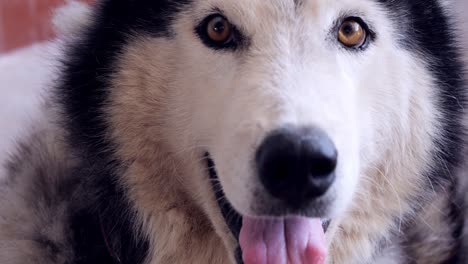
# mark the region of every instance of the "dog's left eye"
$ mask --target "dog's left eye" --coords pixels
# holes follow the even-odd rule
[[[340,43],[349,48],[363,48],[367,42],[369,33],[366,25],[361,19],[357,18],[348,18],[341,24],[338,30],[338,39]]]
[[[225,43],[230,40],[230,39],[232,35],[232,26],[224,17],[220,16],[215,16],[208,21],[206,31],[207,35],[213,42],[223,44],[221,43]]]
[[[237,40],[238,32],[235,28],[223,15],[219,14],[215,14],[207,17],[196,29],[197,33],[206,46],[210,47],[214,49],[219,49],[236,48],[237,45],[236,40]]]

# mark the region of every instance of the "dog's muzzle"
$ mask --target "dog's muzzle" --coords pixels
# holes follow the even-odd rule
[[[314,217],[304,217],[303,210],[315,205],[315,201],[326,193],[335,180],[335,171],[338,160],[338,154],[335,146],[326,133],[317,128],[309,127],[294,128],[288,127],[273,131],[267,135],[256,151],[255,160],[257,176],[264,189],[266,195],[282,202],[278,212],[268,211],[258,214],[264,217],[240,216],[226,198],[220,185],[214,162],[208,152],[206,155],[207,163],[214,193],[222,214],[230,230],[239,243],[235,255],[238,263],[278,263],[291,261],[295,263],[324,263],[326,256],[326,246],[324,234],[330,222]]]
[[[212,186],[215,196],[217,202],[223,217],[232,234],[239,244],[240,231],[241,232],[243,218],[231,205],[227,199],[220,185],[221,184],[215,184],[219,182],[218,176],[215,167],[215,165],[208,152],[206,157],[210,180],[212,182]],[[237,264],[243,264],[244,262],[242,258],[242,250],[239,245],[234,252]],[[322,220],[322,227],[324,232],[326,232],[331,221],[327,219],[328,220]]]

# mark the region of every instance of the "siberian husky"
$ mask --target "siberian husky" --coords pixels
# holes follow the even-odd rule
[[[16,151],[5,165],[7,176],[0,185],[0,264],[175,263],[466,263],[463,246],[464,203],[459,170],[463,157],[463,114],[465,103],[462,62],[446,0],[101,0],[87,15],[83,27],[70,29],[76,33],[66,45],[58,79],[46,104],[47,119],[38,121],[30,135],[18,142]]]

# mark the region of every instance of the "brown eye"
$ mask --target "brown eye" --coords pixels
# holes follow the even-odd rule
[[[339,29],[338,35],[338,39],[341,43],[347,47],[354,48],[359,48],[363,46],[366,42],[367,36],[367,31],[363,27],[361,23],[355,20],[351,19],[342,23]]]
[[[207,35],[211,41],[215,42],[216,43],[225,43],[229,41],[231,39],[232,35],[232,26],[224,17],[217,15],[219,16],[214,16],[207,24]]]

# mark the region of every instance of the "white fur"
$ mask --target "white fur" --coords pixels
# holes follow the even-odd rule
[[[62,36],[71,37],[76,36],[77,33],[92,22],[91,17],[91,10],[88,5],[82,2],[77,1],[73,0],[66,0],[66,4],[62,6],[55,10],[53,19],[52,23],[56,32]]]
[[[437,132],[429,75],[424,68],[423,61],[396,47],[397,29],[392,28],[390,18],[371,1],[307,1],[296,15],[293,2],[273,1],[267,5],[260,1],[247,1],[227,2],[212,0],[198,3],[190,13],[180,18],[175,26],[178,33],[175,41],[178,47],[179,75],[174,78],[178,93],[173,97],[175,113],[170,119],[175,121],[174,130],[185,134],[174,134],[174,144],[179,151],[196,147],[210,151],[215,161],[221,182],[228,198],[239,212],[248,215],[256,215],[255,208],[261,206],[270,206],[270,198],[257,179],[251,165],[256,148],[268,132],[286,125],[305,126],[316,126],[325,130],[337,146],[339,158],[336,183],[323,199],[330,202],[330,206],[322,216],[335,218],[343,215],[358,190],[358,183],[366,179],[359,177],[390,160],[398,162],[412,174],[418,174],[425,161],[425,154],[431,146],[429,141]],[[211,6],[217,6],[226,11],[226,16],[250,36],[250,57],[242,57],[241,53],[215,52],[203,46],[187,25],[203,17]],[[359,14],[372,24],[379,35],[378,40],[366,51],[353,53],[342,48],[329,34],[334,22],[344,11],[354,15]],[[375,180],[382,177],[403,177],[388,170],[393,175],[380,175],[373,172],[365,177]],[[253,198],[254,190],[261,193],[260,198]],[[424,155],[413,157],[412,153],[416,150]],[[419,183],[415,182],[406,186],[413,189]],[[424,120],[417,119],[421,115],[426,116]],[[189,121],[181,125],[180,120]],[[413,80],[416,73],[420,78]],[[397,183],[404,185],[407,180]],[[393,76],[401,76],[397,81]]]
[[[54,74],[54,65],[57,58],[57,45],[54,43],[43,43],[14,52],[0,57],[0,91],[1,95],[0,112],[0,164],[3,163],[8,156],[14,149],[15,141],[25,135],[33,122],[39,118],[43,118],[43,114],[40,107],[42,101],[39,95],[50,88]],[[3,166],[0,166],[0,178],[3,177]]]

